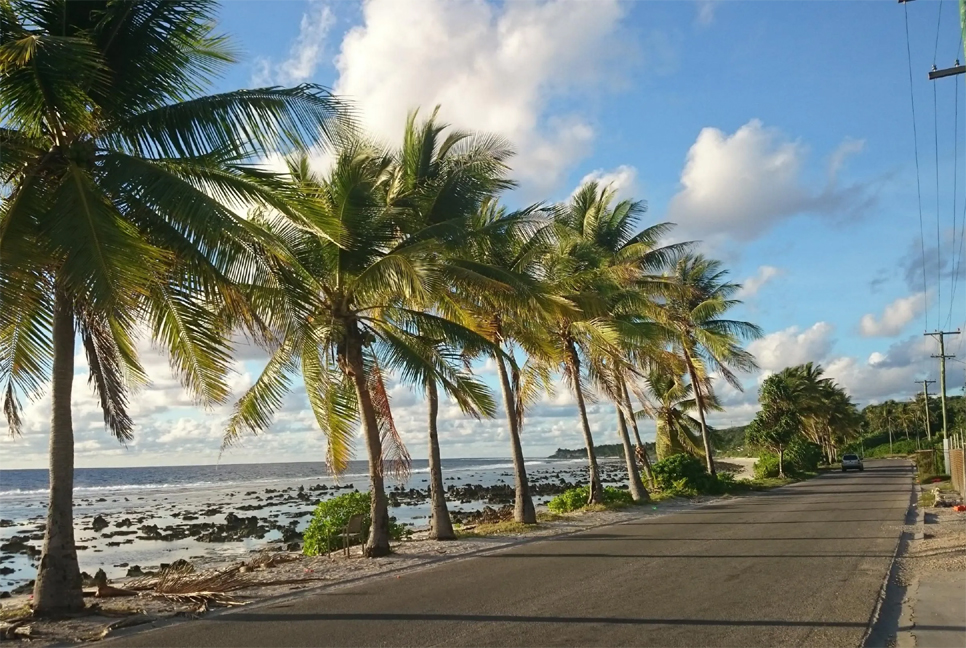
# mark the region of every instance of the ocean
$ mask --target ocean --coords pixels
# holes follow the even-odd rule
[[[347,471],[336,480],[321,462],[115,468],[78,468],[75,472],[74,505],[75,535],[81,569],[91,574],[101,567],[111,579],[124,576],[130,566],[153,567],[182,558],[199,563],[233,560],[282,540],[281,526],[288,523],[301,532],[308,523],[314,504],[305,494],[298,498],[299,488],[319,499],[353,490],[368,491],[367,461],[350,462]],[[0,546],[16,536],[32,547],[26,552],[13,546],[0,547],[0,589],[16,588],[34,577],[45,525],[48,480],[46,470],[0,469]],[[447,493],[450,510],[474,511],[486,505],[485,488],[513,486],[512,462],[508,459],[469,459],[442,459],[444,485],[462,492]],[[155,525],[163,530],[185,525],[185,520],[221,524],[229,512],[248,517],[252,512],[276,528],[261,539],[251,538],[230,542],[202,542],[193,537],[164,540],[145,538],[144,526]],[[532,459],[525,462],[531,483],[547,485],[586,480],[585,460]],[[430,504],[418,496],[390,509],[390,515],[417,531],[428,526]],[[411,476],[404,482],[388,481],[387,490],[400,492],[407,490],[428,491],[428,461],[413,460]],[[605,482],[616,483],[622,481],[622,462],[603,463]],[[92,521],[99,514],[110,526],[94,531]],[[471,499],[465,487],[482,487],[483,494]],[[533,497],[538,506],[550,499],[549,494]]]

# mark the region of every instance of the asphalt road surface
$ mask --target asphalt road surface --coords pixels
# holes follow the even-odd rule
[[[396,577],[382,578],[126,636],[103,643],[132,646],[607,646],[860,646],[895,552],[912,494],[913,474],[910,464],[898,461],[867,461],[864,473],[831,473],[791,486],[667,516],[647,518],[529,544]]]

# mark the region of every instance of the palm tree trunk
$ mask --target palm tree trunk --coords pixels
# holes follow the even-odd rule
[[[636,418],[633,415],[633,408],[628,389],[624,380],[621,380],[621,389],[624,401],[635,437],[636,445],[636,459],[642,466],[649,485],[654,488],[654,478],[646,448],[641,438]]]
[[[618,421],[618,430],[624,450],[625,460],[629,481],[629,487],[633,500],[637,502],[649,500],[649,495],[642,483],[634,453],[629,436],[624,414],[619,404],[616,409]]]
[[[696,371],[689,353],[685,350],[684,355],[691,381],[692,381],[702,434],[702,438],[705,454],[707,471],[711,475],[716,475],[714,464],[712,450],[711,446],[705,418],[703,397],[701,393],[700,384]]]
[[[74,453],[71,408],[71,401],[74,366],[75,333],[72,302],[62,289],[58,288],[55,297],[53,321],[52,413],[49,448],[49,482],[50,492],[46,530],[42,555],[35,583],[33,608],[37,614],[57,614],[82,610],[85,606],[83,599],[81,578],[75,545],[72,512]]]
[[[537,524],[535,510],[529,490],[528,479],[525,467],[525,460],[523,455],[513,390],[506,369],[503,358],[498,352],[493,354],[496,363],[501,383],[511,442],[511,449],[514,468],[515,490],[514,521],[525,524]]]
[[[784,448],[779,448],[778,452],[779,464],[779,477],[784,478],[783,466]]]
[[[366,557],[378,557],[390,555],[388,503],[384,483],[381,436],[375,409],[367,383],[363,359],[362,338],[354,323],[350,323],[346,335],[346,360],[356,392],[361,413],[369,463],[371,506],[371,520],[369,537],[363,551]]]
[[[438,436],[437,421],[439,401],[437,388],[434,380],[430,379],[426,386],[429,413],[428,420],[429,444],[430,494],[432,510],[431,522],[429,534],[430,539],[441,540],[452,540],[456,539],[451,520],[446,503],[441,467],[440,450]]]
[[[589,466],[589,491],[588,504],[603,504],[603,490],[599,475],[598,465],[592,436],[586,411],[586,407],[580,381],[580,361],[573,343],[568,340],[567,345],[569,358],[568,362],[572,376],[573,384],[580,415],[582,429],[586,446]]]

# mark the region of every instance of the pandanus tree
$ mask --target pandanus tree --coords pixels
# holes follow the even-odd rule
[[[384,379],[388,371],[413,386],[441,385],[466,413],[493,412],[493,401],[485,387],[471,376],[449,349],[487,346],[487,339],[444,313],[451,312],[447,292],[458,281],[467,287],[482,279],[455,271],[443,251],[467,233],[466,216],[474,210],[459,201],[494,190],[494,170],[500,168],[507,151],[495,140],[452,135],[438,143],[426,142],[439,128],[432,119],[419,128],[411,118],[401,151],[388,154],[363,141],[349,140],[340,145],[332,170],[320,179],[311,176],[303,160],[290,168],[304,195],[322,212],[340,221],[342,234],[338,243],[279,217],[267,224],[284,241],[292,256],[264,283],[277,285],[289,314],[265,370],[238,403],[224,438],[230,444],[245,430],[257,432],[267,429],[291,384],[291,375],[298,367],[318,423],[328,442],[328,463],[339,473],[350,459],[355,425],[360,421],[369,463],[372,523],[364,554],[373,557],[389,554],[389,525],[384,469],[406,472],[409,459],[394,424]],[[443,167],[426,180],[411,176],[425,159],[412,149],[422,148]]]
[[[748,322],[726,318],[726,313],[742,302],[732,298],[741,285],[727,281],[727,272],[719,261],[708,259],[699,254],[685,254],[678,259],[670,275],[673,280],[667,287],[662,305],[650,311],[655,320],[666,328],[669,340],[685,365],[694,393],[707,471],[715,475],[713,456],[706,418],[712,394],[708,380],[712,372],[717,373],[736,389],[744,390],[734,371],[749,371],[757,368],[753,356],[739,345],[742,341],[759,338],[763,333],[758,326]]]
[[[214,3],[206,0],[85,1],[49,0],[0,2],[0,249],[0,378],[3,382],[5,417],[13,434],[22,430],[20,398],[38,392],[51,379],[50,495],[44,544],[32,602],[37,613],[63,613],[84,607],[72,520],[73,446],[71,407],[75,337],[79,333],[107,429],[122,442],[131,438],[134,426],[127,409],[130,390],[146,380],[136,353],[136,332],[147,327],[188,389],[204,404],[224,403],[230,393],[224,377],[231,358],[226,328],[247,324],[255,336],[263,330],[246,296],[235,283],[255,266],[254,247],[273,248],[272,238],[235,214],[238,205],[263,206],[305,220],[290,206],[299,200],[279,179],[250,165],[271,152],[315,145],[339,114],[337,101],[318,86],[251,89],[207,96],[202,93],[233,56],[225,38],[213,32]],[[336,235],[334,224],[319,217],[302,225]]]

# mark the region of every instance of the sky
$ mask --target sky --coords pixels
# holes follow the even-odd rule
[[[921,378],[938,379],[937,341],[923,332],[966,327],[966,262],[962,246],[966,213],[966,75],[929,82],[926,72],[963,58],[956,2],[797,2],[562,0],[491,2],[484,0],[371,0],[361,3],[318,0],[229,0],[222,6],[218,27],[231,36],[241,58],[212,89],[319,83],[352,101],[364,126],[388,144],[399,140],[407,111],[440,106],[441,117],[456,127],[503,135],[518,151],[510,166],[520,185],[505,201],[512,206],[565,199],[583,182],[593,179],[612,184],[621,196],[648,202],[643,224],[674,222],[673,240],[699,241],[700,250],[722,260],[743,287],[734,317],[759,323],[766,335],[748,345],[761,369],[743,376],[744,392],[716,383],[726,410],[708,418],[716,427],[748,423],[757,409],[757,387],[767,374],[807,361],[819,363],[860,405],[913,395]],[[87,381],[82,353],[75,364],[74,417],[77,466],[121,466],[323,460],[326,447],[301,392],[291,393],[271,430],[219,455],[221,434],[231,406],[201,411],[172,376],[167,361],[144,341],[143,358],[154,383],[132,399],[137,438],[124,447],[108,435]],[[530,410],[523,432],[524,453],[537,457],[582,443],[574,400],[564,385]],[[504,417],[475,422],[445,402],[439,415],[443,457],[505,457],[510,450]],[[50,400],[45,393],[26,406],[24,436],[0,440],[3,468],[45,467]],[[422,397],[392,380],[390,387],[394,416],[413,457],[426,457],[426,413]],[[947,393],[961,394],[966,373],[964,336],[947,337]],[[231,386],[241,395],[257,375],[264,361],[258,349],[240,348]],[[602,399],[589,407],[596,443],[617,443],[614,407]],[[493,365],[482,364],[479,373],[494,385]],[[644,437],[653,438],[653,424],[644,422]],[[360,439],[355,457],[365,457]]]

